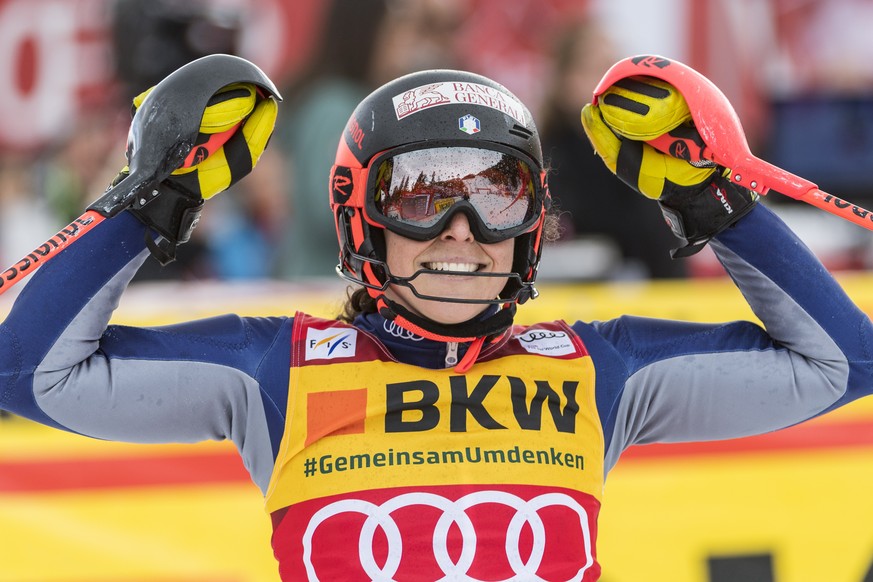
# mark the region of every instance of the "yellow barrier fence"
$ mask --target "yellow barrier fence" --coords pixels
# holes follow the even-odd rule
[[[873,399],[865,399],[820,419],[778,433],[722,443],[640,447],[630,450],[607,480],[599,546],[604,582],[873,582]],[[99,442],[35,425],[20,419],[0,421],[0,582],[267,582],[279,580],[269,545],[270,527],[259,493],[246,475],[232,447],[222,443],[152,446]],[[755,320],[739,293],[727,279],[673,282],[541,286],[542,298],[520,307],[520,323],[556,319],[604,320],[626,313],[698,321]],[[319,315],[333,315],[339,306],[344,287],[334,282],[303,284],[147,284],[131,287],[113,321],[119,324],[157,325],[232,312],[248,315],[292,314],[298,309]],[[873,313],[873,278],[865,275],[840,276],[849,294],[868,313]],[[0,314],[9,308],[8,300],[0,305]]]

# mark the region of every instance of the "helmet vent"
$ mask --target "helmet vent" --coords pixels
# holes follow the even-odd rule
[[[529,139],[533,137],[533,132],[524,127],[514,123],[513,128],[509,129],[509,133],[523,138],[525,139]]]

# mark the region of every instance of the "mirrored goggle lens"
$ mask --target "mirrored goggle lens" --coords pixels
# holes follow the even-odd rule
[[[501,231],[520,226],[534,216],[536,205],[536,180],[538,176],[525,161],[511,154],[492,150],[456,147],[417,150],[398,154],[381,161],[371,172],[375,172],[374,197],[376,211],[389,220],[411,227],[426,228],[433,227],[458,203],[466,201],[474,208],[483,225],[490,230]]]

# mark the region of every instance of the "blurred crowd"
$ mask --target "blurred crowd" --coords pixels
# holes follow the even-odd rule
[[[424,68],[466,68],[491,76],[509,87],[529,105],[537,119],[550,172],[550,189],[562,216],[563,237],[546,251],[542,277],[581,280],[680,278],[693,275],[693,263],[668,259],[675,241],[662,224],[658,208],[621,185],[593,153],[579,122],[579,111],[608,67],[626,54],[597,10],[598,2],[463,0],[318,0],[318,26],[302,66],[275,79],[285,98],[272,144],[255,173],[210,203],[191,242],[180,249],[178,261],[164,268],[151,260],[136,279],[299,279],[334,276],[336,238],[327,202],[327,178],[341,132],[355,104],[375,87],[399,75]],[[240,38],[248,19],[222,2],[157,0],[107,0],[107,18],[111,31],[111,66],[116,80],[110,99],[79,114],[50,144],[22,152],[4,150],[0,156],[0,262],[10,265],[78,215],[103,191],[124,163],[123,148],[132,97],[189,60],[215,52],[243,54]],[[827,169],[833,149],[847,148],[857,165],[873,158],[873,59],[859,50],[843,60],[832,42],[828,52],[815,51],[818,62],[804,62],[807,48],[842,26],[855,5],[873,17],[870,0],[802,1],[772,0],[771,12],[786,16],[771,24],[786,28],[790,42],[769,49],[775,59],[764,71],[772,81],[772,122],[755,146],[798,173],[814,162]],[[823,150],[816,139],[800,139],[791,132],[810,111],[828,127],[844,127]],[[863,202],[873,200],[873,188],[862,169],[853,165],[833,178]],[[841,266],[865,269],[872,261],[869,240],[855,234],[858,251]],[[840,48],[860,41],[843,34]],[[789,166],[806,156],[812,160],[798,168]]]

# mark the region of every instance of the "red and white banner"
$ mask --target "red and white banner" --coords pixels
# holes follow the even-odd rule
[[[0,0],[0,152],[35,150],[48,145],[75,127],[75,120],[83,113],[106,105],[115,81],[110,25],[113,0]],[[237,11],[243,18],[239,55],[253,61],[277,82],[300,67],[308,56],[311,45],[319,31],[324,2],[320,0],[292,4],[281,0],[214,0],[210,5]]]

